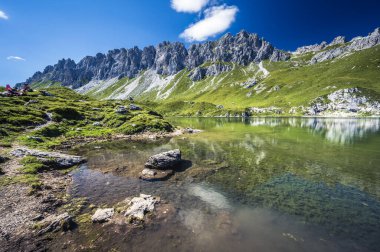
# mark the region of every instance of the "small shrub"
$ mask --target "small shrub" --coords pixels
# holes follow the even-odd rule
[[[36,131],[35,134],[40,135],[46,137],[56,137],[61,136],[64,132],[64,130],[60,127],[57,125],[53,124]]]
[[[53,120],[59,122],[63,120],[61,119],[74,120],[83,120],[84,118],[85,117],[74,108],[70,107],[67,107],[63,106],[65,107],[60,107],[54,108],[49,111],[53,113]]]

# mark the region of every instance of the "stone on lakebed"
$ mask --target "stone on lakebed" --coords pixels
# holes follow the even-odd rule
[[[140,179],[147,181],[160,181],[165,180],[171,177],[174,173],[174,171],[172,170],[161,170],[151,169],[146,168],[141,172],[140,176]]]
[[[114,214],[114,208],[107,208],[105,209],[97,209],[95,213],[91,218],[92,222],[106,222],[110,220]]]

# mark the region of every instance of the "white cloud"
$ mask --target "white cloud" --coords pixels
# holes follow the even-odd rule
[[[15,61],[25,61],[27,60],[23,58],[18,56],[9,56],[5,59]]]
[[[204,7],[211,1],[209,0],[171,0],[171,7],[178,12],[186,12],[193,13],[201,11],[203,7]]]
[[[204,13],[205,17],[198,22],[189,26],[180,36],[182,38],[189,42],[198,41],[202,41],[206,40],[210,37],[212,37],[227,30],[235,20],[236,15],[239,9],[235,6],[231,6],[221,5],[223,6],[212,7],[205,10]]]
[[[6,15],[6,13],[0,10],[0,19],[5,19],[6,20],[10,18]]]

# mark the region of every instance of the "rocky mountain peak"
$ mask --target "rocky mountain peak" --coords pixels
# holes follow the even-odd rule
[[[347,42],[345,37],[343,36],[339,36],[335,38],[334,39],[328,46],[331,46],[345,44]]]
[[[65,86],[71,86],[75,88],[82,86],[92,80],[105,80],[117,77],[121,78],[124,77],[134,78],[142,71],[150,69],[161,75],[173,75],[186,68],[191,70],[207,62],[229,62],[244,65],[268,59],[274,61],[286,60],[291,56],[287,53],[276,49],[268,42],[256,35],[243,30],[234,36],[228,32],[219,39],[215,41],[208,41],[204,43],[194,44],[187,49],[183,43],[165,41],[159,44],[155,47],[149,46],[142,49],[135,47],[128,49],[123,48],[111,50],[105,54],[99,53],[94,56],[86,56],[76,64],[72,59],[61,59],[56,65],[46,67],[43,73],[38,72],[26,81],[27,83],[46,82],[50,81],[59,82]],[[210,73],[214,74],[220,70],[226,70],[219,68],[214,68]]]

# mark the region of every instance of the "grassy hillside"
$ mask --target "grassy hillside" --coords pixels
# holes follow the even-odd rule
[[[126,99],[132,97],[139,102],[168,115],[197,116],[201,115],[210,116],[239,115],[250,107],[278,107],[287,113],[291,107],[307,106],[317,97],[326,95],[340,89],[352,87],[359,87],[367,90],[368,94],[377,97],[380,93],[380,45],[372,48],[356,52],[348,56],[312,65],[308,63],[315,53],[308,53],[300,55],[293,55],[291,59],[285,62],[273,62],[267,61],[263,62],[264,69],[270,72],[266,76],[263,69],[253,63],[248,66],[243,66],[231,63],[223,63],[231,66],[233,70],[214,76],[210,76],[200,81],[193,82],[189,76],[192,72],[185,69],[173,76],[160,76],[152,70],[144,71],[137,77],[132,79],[126,78],[102,81],[81,91],[97,100],[114,99]],[[247,88],[248,84],[252,82],[256,79],[256,85]],[[35,83],[35,87],[44,87],[42,83]],[[212,63],[208,62],[200,67],[207,67]]]
[[[248,89],[240,85],[257,74],[258,69],[251,66],[245,67],[235,65],[233,71],[214,77],[209,77],[204,80],[194,83],[187,77],[188,73],[184,74],[180,73],[176,76],[181,76],[179,80],[174,80],[169,86],[176,85],[168,98],[153,105],[160,111],[166,114],[178,115],[194,115],[201,113],[205,115],[223,115],[228,112],[233,113],[242,112],[248,107],[265,107],[276,106],[288,111],[292,107],[302,105],[306,106],[314,99],[340,89],[352,87],[359,87],[367,89],[370,95],[377,96],[380,92],[380,45],[372,48],[358,52],[346,57],[312,65],[306,63],[312,57],[311,53],[300,56],[293,56],[288,62],[264,62],[264,67],[271,73],[268,77],[258,81],[257,85]],[[154,100],[154,93],[140,95],[139,99],[143,102]],[[215,105],[223,105],[223,109],[217,109]]]
[[[6,144],[16,139],[23,144],[34,147],[46,148],[53,147],[71,139],[86,137],[99,137],[110,136],[116,134],[134,134],[146,131],[170,131],[173,129],[171,125],[163,119],[160,115],[153,111],[145,109],[139,110],[128,110],[130,102],[118,101],[100,101],[81,95],[70,89],[61,87],[51,87],[46,90],[53,96],[42,96],[38,91],[29,93],[25,96],[15,97],[0,97],[0,141],[2,145]],[[124,106],[128,109],[124,114],[116,113],[117,106]],[[38,125],[45,125],[39,129]]]

